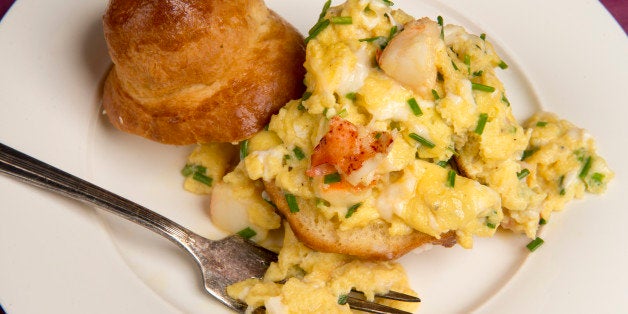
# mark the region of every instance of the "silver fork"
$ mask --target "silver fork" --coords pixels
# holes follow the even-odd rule
[[[63,171],[0,143],[0,171],[25,182],[69,197],[95,205],[145,227],[167,238],[191,254],[200,267],[206,291],[228,307],[239,312],[245,312],[247,305],[228,296],[226,287],[239,281],[250,278],[261,278],[272,261],[277,261],[277,254],[237,235],[233,235],[220,240],[209,240],[189,230],[167,218],[131,201]],[[347,302],[352,309],[381,314],[403,314],[407,312],[372,302],[365,301],[354,291],[348,295]],[[409,302],[420,302],[418,298],[393,291],[380,297]]]

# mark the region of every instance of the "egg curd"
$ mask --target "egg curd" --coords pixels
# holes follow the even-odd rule
[[[229,286],[227,290],[230,296],[245,301],[251,309],[264,307],[268,313],[352,313],[345,299],[353,289],[362,292],[367,300],[374,301],[376,294],[384,294],[391,290],[411,295],[417,295],[409,287],[405,272],[399,264],[392,262],[375,262],[357,259],[346,255],[313,251],[298,241],[286,223],[286,232],[278,262],[271,264],[263,279],[250,279]],[[412,312],[418,308],[419,303],[415,303],[378,299],[379,303]]]
[[[562,210],[567,202],[575,198],[582,198],[585,191],[596,194],[603,193],[614,174],[609,168],[604,159],[597,154],[594,140],[586,130],[577,127],[565,120],[559,118],[554,114],[546,112],[539,112],[525,122],[525,127],[532,130],[530,141],[521,158],[526,171],[519,175],[524,180],[537,182],[531,184],[539,186],[546,196],[541,205],[539,221],[532,224],[545,224],[549,219],[552,212]],[[526,214],[536,221],[537,217],[535,213],[525,213],[519,216],[512,215],[503,221],[501,225],[515,224],[511,229],[517,230],[523,224],[517,221],[526,221]],[[533,177],[525,174],[529,172],[534,174]],[[530,231],[523,229],[526,233]]]
[[[613,176],[605,161],[596,153],[594,141],[585,131],[549,113],[537,113],[522,126],[515,119],[503,85],[494,70],[505,70],[509,67],[496,53],[484,34],[477,36],[456,25],[446,25],[440,17],[435,21],[426,18],[416,19],[400,10],[393,10],[391,1],[373,0],[350,0],[332,8],[326,3],[319,20],[307,36],[305,93],[301,99],[291,101],[273,117],[266,130],[239,144],[240,160],[236,167],[231,161],[237,147],[230,144],[200,145],[188,161],[188,180],[201,181],[204,187],[186,181],[186,187],[196,192],[212,193],[211,217],[216,225],[280,251],[278,263],[272,265],[263,279],[251,279],[229,287],[230,295],[246,302],[252,309],[262,306],[272,313],[349,312],[348,306],[337,300],[354,288],[364,292],[368,298],[391,289],[410,293],[404,271],[395,262],[369,262],[338,254],[315,252],[298,242],[287,226],[282,244],[272,235],[281,235],[281,220],[263,190],[262,181],[272,182],[287,195],[311,200],[326,219],[334,220],[343,231],[362,227],[374,220],[386,221],[391,235],[405,235],[417,230],[437,238],[453,230],[461,247],[472,248],[474,236],[491,237],[500,226],[534,238],[540,225],[545,224],[553,211],[561,210],[570,199],[582,197],[584,191],[602,193]],[[194,177],[198,172],[214,179],[209,185]]]
[[[236,147],[228,143],[207,143],[209,144],[198,145],[188,157],[187,165],[181,170],[182,174],[185,178],[184,185],[184,189],[196,194],[208,194],[212,193],[213,183],[215,179],[221,180],[225,173],[232,168],[232,164],[237,161],[238,151]]]

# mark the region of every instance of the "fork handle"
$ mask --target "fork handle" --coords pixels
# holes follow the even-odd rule
[[[0,143],[0,172],[4,173],[28,183],[69,197],[95,205],[145,227],[165,237],[189,251],[190,245],[198,235],[169,219],[127,199],[70,174]]]

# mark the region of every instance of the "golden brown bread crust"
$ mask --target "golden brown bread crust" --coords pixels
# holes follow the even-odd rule
[[[314,207],[314,203],[296,198],[299,205],[299,212],[291,213],[282,190],[272,183],[265,181],[265,189],[280,212],[288,222],[296,237],[307,246],[318,251],[346,254],[368,259],[381,260],[388,260],[398,258],[413,249],[426,244],[442,245],[446,247],[452,247],[456,242],[455,232],[444,233],[439,239],[417,231],[405,236],[391,236],[388,231],[389,226],[385,223],[372,223],[364,228],[354,229],[346,231],[340,230],[336,224],[320,215]]]
[[[106,79],[104,88],[103,105],[112,124],[122,130],[140,135],[160,142],[179,145],[215,141],[238,141],[249,137],[267,124],[271,116],[289,100],[301,97],[304,89],[303,83],[305,52],[303,38],[294,28],[265,6],[262,0],[111,0],[103,19],[105,36],[114,65]]]

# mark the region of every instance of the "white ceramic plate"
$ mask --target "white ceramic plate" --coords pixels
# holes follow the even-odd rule
[[[568,206],[565,212],[556,214],[542,232],[546,244],[531,255],[524,248],[527,238],[503,233],[492,239],[477,239],[474,250],[436,248],[422,255],[411,253],[401,259],[423,301],[421,313],[479,312],[534,313],[578,312],[612,313],[628,311],[628,278],[627,213],[621,193],[628,191],[626,163],[622,159],[628,153],[625,127],[628,72],[628,39],[603,7],[596,1],[508,1],[484,0],[452,2],[400,0],[395,5],[416,16],[443,16],[446,22],[460,24],[475,33],[486,33],[511,68],[500,73],[518,118],[523,119],[539,108],[552,111],[587,129],[598,141],[599,150],[617,174],[605,196],[589,196]],[[161,145],[112,129],[99,112],[100,83],[110,64],[102,34],[101,18],[106,5],[106,0],[18,0],[0,23],[0,141],[147,206],[207,237],[216,238],[224,235],[213,227],[203,209],[208,200],[182,191],[179,171],[190,148]],[[141,228],[91,208],[0,176],[0,304],[11,313],[63,312],[68,313],[223,313],[229,312],[202,292],[196,266],[176,246]],[[304,32],[314,23],[323,1],[294,1],[268,0],[267,4]]]

